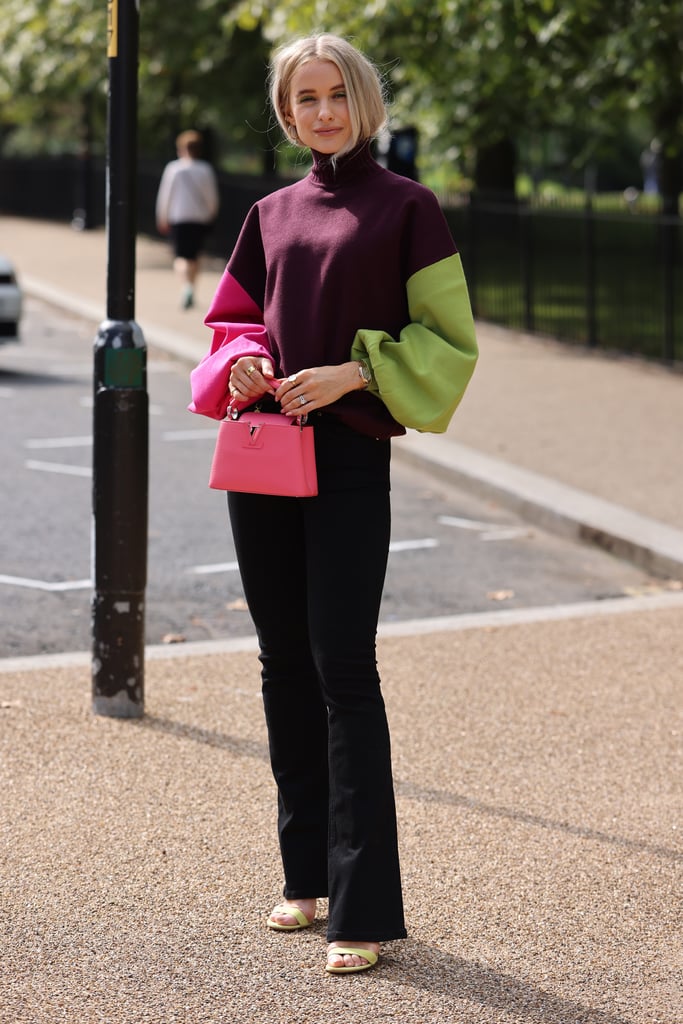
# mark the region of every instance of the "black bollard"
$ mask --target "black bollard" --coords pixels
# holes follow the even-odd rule
[[[138,0],[108,0],[109,105],[108,110],[107,211],[108,258],[107,281],[107,318],[100,326],[94,345],[93,505],[92,700],[95,714],[131,719],[144,715],[144,608],[147,566],[148,448],[148,397],[146,387],[146,349],[142,332],[134,320],[135,276],[135,191],[137,168],[137,110]]]
[[[141,330],[133,321],[105,321],[100,327],[95,343],[95,383],[93,429],[93,508],[94,526],[93,549],[95,591],[92,608],[93,660],[93,708],[96,713],[113,717],[140,717],[144,712],[144,608],[147,567],[148,423],[148,397],[146,389],[146,353]]]

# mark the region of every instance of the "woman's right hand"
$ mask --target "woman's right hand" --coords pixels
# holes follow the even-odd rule
[[[272,382],[274,378],[274,368],[271,360],[266,357],[240,357],[232,366],[229,379],[229,387],[231,398],[236,401],[247,404],[254,402],[265,394],[274,392],[276,389]]]

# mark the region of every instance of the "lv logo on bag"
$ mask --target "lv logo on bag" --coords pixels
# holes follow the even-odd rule
[[[249,429],[249,444],[253,447],[257,445],[259,441],[259,437],[262,431],[262,427],[256,424],[250,424]]]

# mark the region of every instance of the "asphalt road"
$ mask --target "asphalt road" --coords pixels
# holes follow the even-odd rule
[[[0,501],[3,528],[0,543],[0,657],[82,650],[90,646],[90,554],[92,530],[91,491],[92,345],[97,325],[28,299],[21,344],[0,347],[0,395],[3,484]],[[396,621],[493,610],[502,607],[525,607],[597,600],[650,589],[657,585],[639,570],[599,550],[547,535],[499,507],[442,484],[393,460],[393,538],[381,620]],[[147,643],[246,636],[252,633],[227,524],[224,496],[206,486],[216,424],[188,413],[188,367],[152,347],[148,353],[148,388],[150,399],[150,437]]]

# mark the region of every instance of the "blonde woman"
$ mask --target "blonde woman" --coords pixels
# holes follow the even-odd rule
[[[306,414],[315,431],[319,495],[303,499],[229,493],[228,507],[244,589],[259,639],[263,694],[272,767],[278,790],[278,830],[284,877],[284,897],[266,920],[271,929],[293,933],[314,923],[318,898],[329,898],[326,971],[336,974],[364,971],[378,963],[380,943],[405,937],[389,732],[376,661],[375,641],[390,538],[390,437],[406,433],[383,399],[380,383],[383,347],[399,340],[446,360],[449,400],[457,404],[476,362],[476,341],[458,256],[435,196],[423,186],[382,169],[372,157],[371,142],[387,122],[381,80],[370,61],[343,38],[321,35],[295,41],[275,54],[272,66],[270,99],[287,138],[311,151],[313,165],[308,177],[257,202],[248,215],[205,321],[213,331],[211,350],[192,374],[193,411],[221,419],[230,403],[240,409],[261,400],[290,416]]]

